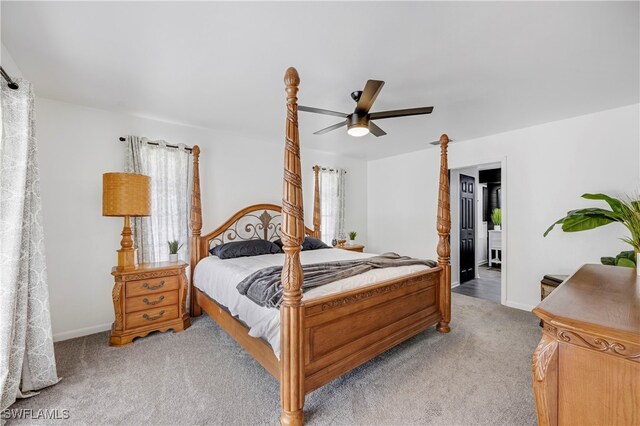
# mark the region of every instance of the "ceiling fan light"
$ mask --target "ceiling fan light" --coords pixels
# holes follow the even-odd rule
[[[354,125],[349,127],[348,128],[347,133],[351,136],[357,137],[361,137],[366,135],[369,134],[369,130],[368,126],[364,125]]]

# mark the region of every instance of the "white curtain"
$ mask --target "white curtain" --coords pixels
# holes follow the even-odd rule
[[[180,260],[189,263],[189,220],[192,177],[190,154],[182,144],[176,148],[168,147],[165,141],[154,141],[130,135],[127,139],[128,150],[127,161],[127,172],[142,174],[151,177],[151,216],[142,218],[135,218],[132,225],[135,243],[138,250],[138,262],[144,263],[168,261],[169,257],[168,241],[177,240],[182,246],[178,253]],[[147,142],[158,143],[153,145]]]
[[[346,171],[342,169],[328,168],[323,167],[320,171],[319,176],[319,186],[321,201],[321,238],[326,244],[331,244],[332,240],[346,238],[344,231],[345,201],[345,181]]]
[[[36,146],[32,88],[29,82],[18,79],[19,90],[12,90],[2,79],[0,92],[2,132],[0,144],[0,410],[6,409],[18,398],[34,395],[34,391],[57,383],[58,379],[53,347],[46,272],[39,176]]]

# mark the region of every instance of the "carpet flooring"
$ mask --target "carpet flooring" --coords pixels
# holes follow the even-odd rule
[[[472,425],[530,425],[536,422],[530,375],[532,354],[541,334],[533,314],[462,295],[452,294],[452,332],[444,336],[431,328],[307,396],[305,414],[308,425]],[[69,410],[70,419],[57,422],[61,424],[136,424],[168,425],[207,424],[244,425],[254,424],[277,425],[279,416],[279,384],[207,316],[195,319],[191,328],[181,333],[155,333],[127,347],[113,348],[108,346],[108,332],[56,343],[55,348],[61,382],[34,397],[17,401],[11,408]],[[7,422],[17,425],[30,424],[22,419]],[[49,424],[53,422],[38,420],[31,424]]]

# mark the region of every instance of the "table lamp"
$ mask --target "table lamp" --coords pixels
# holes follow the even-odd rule
[[[137,250],[134,246],[130,223],[130,217],[150,216],[150,176],[128,173],[104,173],[103,178],[103,216],[111,216],[124,217],[124,226],[122,232],[121,248],[118,252],[117,270],[123,270],[133,268],[137,265]]]

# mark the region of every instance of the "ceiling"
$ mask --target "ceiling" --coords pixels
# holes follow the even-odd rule
[[[281,143],[284,132],[284,106],[283,73],[288,66],[295,66],[301,75],[300,104],[346,112],[354,110],[350,92],[361,89],[368,78],[387,81],[371,111],[434,105],[431,115],[376,121],[389,135],[381,137],[350,138],[343,129],[319,136],[311,133],[339,121],[336,117],[300,113],[300,133],[303,146],[348,156],[373,159],[426,148],[444,132],[459,141],[640,102],[640,3],[636,2],[406,2],[296,3],[110,2],[1,2],[2,40],[25,77],[34,83],[38,96],[206,128],[217,128],[273,143]]]

